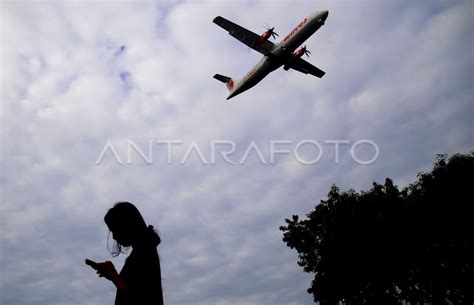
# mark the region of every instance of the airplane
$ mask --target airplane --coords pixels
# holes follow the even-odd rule
[[[233,78],[215,73],[214,78],[226,84],[230,94],[226,99],[227,100],[253,87],[270,73],[282,66],[286,71],[293,69],[306,74],[310,74],[320,78],[326,73],[301,58],[305,53],[308,57],[310,53],[304,45],[296,51],[296,49],[323,25],[328,16],[328,11],[321,11],[312,14],[304,19],[288,34],[279,43],[275,44],[267,39],[274,37],[279,35],[274,32],[274,28],[269,28],[261,35],[256,34],[220,16],[214,17],[213,22],[227,31],[232,36],[251,48],[263,54],[262,59],[241,79],[234,79]]]

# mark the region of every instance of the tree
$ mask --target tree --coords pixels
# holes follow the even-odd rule
[[[351,189],[342,193],[335,184],[330,189],[327,200],[323,200],[302,220],[296,215],[286,220],[286,226],[279,227],[283,232],[283,241],[298,252],[299,264],[305,272],[314,273],[314,277],[308,290],[319,304],[399,304],[403,301],[413,304],[473,304],[474,300],[474,247],[473,191],[474,187],[474,152],[469,154],[456,154],[448,159],[446,155],[439,155],[432,171],[418,174],[417,181],[400,191],[391,179],[386,179],[383,185],[375,183],[369,191],[357,192]]]

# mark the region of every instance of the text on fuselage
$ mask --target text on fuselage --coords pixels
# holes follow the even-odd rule
[[[284,41],[286,41],[298,31],[307,21],[307,17],[297,25],[284,39]]]

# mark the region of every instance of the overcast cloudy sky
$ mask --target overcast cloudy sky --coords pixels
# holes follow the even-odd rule
[[[401,187],[415,180],[417,172],[430,170],[437,153],[467,153],[473,149],[473,1],[381,1],[153,1],[127,3],[123,1],[77,2],[1,2],[1,204],[0,209],[1,303],[10,305],[113,304],[115,289],[111,283],[98,277],[84,262],[84,258],[113,261],[120,270],[125,256],[112,259],[107,250],[107,230],[102,217],[115,201],[127,200],[137,204],[147,222],[156,226],[163,240],[160,248],[165,304],[214,304],[218,305],[311,304],[312,298],[306,291],[311,277],[297,265],[297,254],[284,244],[278,227],[293,214],[305,215],[327,194],[332,183],[346,189],[364,190],[390,176]],[[216,73],[241,78],[262,56],[234,39],[211,21],[218,14],[260,34],[267,22],[282,37],[306,16],[318,10],[330,10],[326,24],[307,41],[311,62],[328,73],[321,79],[280,68],[254,88],[226,102],[226,87],[211,77]],[[277,155],[271,163],[270,141],[287,141],[276,147],[291,153]],[[235,153],[228,157],[237,165],[231,165],[219,153],[230,148],[229,141],[235,143]],[[211,162],[211,142],[219,140],[228,144],[217,145],[215,162]],[[140,149],[148,161],[131,148],[127,163],[127,143]],[[167,147],[157,141],[181,141],[171,146],[169,160]],[[334,140],[344,141],[336,159]],[[319,161],[304,165],[299,159],[314,160],[321,153]]]

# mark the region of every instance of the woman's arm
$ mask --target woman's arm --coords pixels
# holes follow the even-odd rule
[[[127,290],[128,292],[128,287],[126,283],[120,276],[118,273],[115,273],[115,275],[113,275],[111,280],[114,284],[118,290],[126,292]]]

